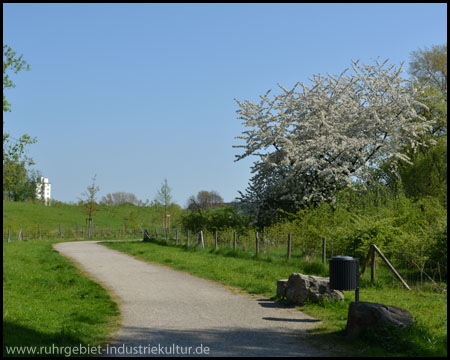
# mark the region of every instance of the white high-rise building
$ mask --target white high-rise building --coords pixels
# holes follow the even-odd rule
[[[36,193],[36,198],[40,200],[42,199],[44,200],[46,205],[50,204],[51,194],[51,183],[49,183],[48,178],[41,177],[40,181],[41,182],[37,184]]]

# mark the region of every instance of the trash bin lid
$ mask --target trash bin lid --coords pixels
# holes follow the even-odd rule
[[[332,260],[338,260],[345,261],[354,260],[354,258],[349,256],[335,256],[330,259]]]

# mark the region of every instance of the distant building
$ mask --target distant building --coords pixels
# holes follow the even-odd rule
[[[41,182],[37,184],[36,191],[36,197],[39,201],[43,199],[45,203],[45,205],[49,205],[50,204],[51,194],[51,183],[49,183],[48,178],[41,177],[40,181]]]

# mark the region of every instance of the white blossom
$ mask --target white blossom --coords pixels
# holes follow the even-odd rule
[[[337,191],[356,182],[351,179],[368,178],[371,169],[388,158],[409,162],[409,158],[400,151],[407,142],[413,147],[420,143],[420,135],[431,126],[431,122],[418,115],[417,108],[425,106],[416,99],[423,90],[416,87],[412,81],[402,78],[402,63],[398,69],[393,65],[387,65],[387,60],[372,66],[359,64],[359,60],[351,62],[353,73],[349,74],[347,69],[339,75],[313,75],[311,87],[299,82],[289,91],[280,85],[281,93],[270,98],[268,90],[258,105],[246,100],[242,102],[236,100],[240,108],[237,112],[246,130],[238,138],[245,143],[234,147],[243,149],[243,153],[235,156],[237,161],[252,155],[259,158],[252,167],[253,177],[245,195],[241,194],[243,200],[253,204],[257,214],[264,207],[279,207],[293,210],[304,205],[324,201],[333,202]],[[273,214],[275,209],[270,209],[268,213]]]

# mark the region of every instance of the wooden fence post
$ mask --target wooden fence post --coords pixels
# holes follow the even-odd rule
[[[442,279],[440,267],[439,261],[437,262],[437,266],[439,277],[439,282],[442,283]]]
[[[367,266],[369,263],[371,255],[372,247],[371,245],[370,247],[365,260],[360,275],[363,275]]]
[[[200,231],[199,236],[200,243],[202,248],[203,248],[205,247],[204,242],[203,233],[204,232]]]
[[[288,239],[287,254],[287,259],[290,260],[291,256],[291,234],[288,234]]]
[[[233,250],[236,250],[237,240],[236,236],[236,232],[234,230],[233,235]]]
[[[18,240],[22,240],[23,234],[22,233],[22,229],[20,229],[18,237]]]
[[[324,236],[322,239],[322,264],[325,264],[326,262],[326,239]]]
[[[373,246],[374,249],[383,260],[386,264],[391,270],[397,278],[407,290],[411,290],[407,284],[402,278],[400,275],[390,263],[384,255],[377,247],[374,243]]]
[[[40,224],[38,224],[38,239],[41,240],[41,233]]]
[[[259,243],[258,232],[255,233],[256,249],[256,255],[260,254],[259,253]]]
[[[373,283],[375,279],[375,255],[374,246],[372,243],[371,248],[371,283]]]
[[[143,240],[144,242],[149,241],[150,241],[150,236],[146,229],[144,229],[143,236]]]
[[[215,235],[214,233],[215,239],[215,248],[217,251],[218,247],[218,234],[216,229],[215,231]]]
[[[10,237],[10,230],[8,227],[8,242],[11,242]]]

